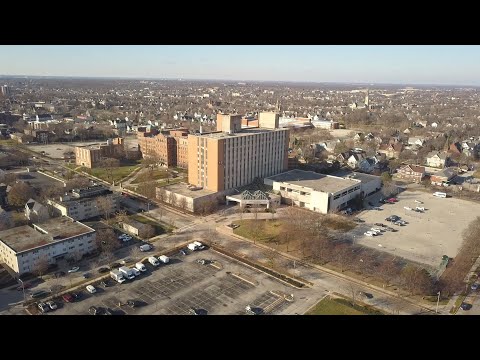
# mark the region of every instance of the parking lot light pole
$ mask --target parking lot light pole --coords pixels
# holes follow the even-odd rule
[[[440,296],[441,292],[440,291],[436,294],[438,294],[436,307],[436,311],[434,312],[438,313],[438,309]]]
[[[22,285],[23,296],[24,298],[24,304],[26,301],[25,291],[24,284],[23,279],[22,281],[19,277],[18,280],[19,281],[20,281]]]

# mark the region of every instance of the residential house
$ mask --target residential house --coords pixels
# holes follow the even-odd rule
[[[409,137],[408,142],[409,145],[413,145],[424,146],[425,143],[425,139],[421,137]]]
[[[452,179],[457,175],[454,168],[446,168],[436,173],[432,174],[430,178],[433,185],[442,185],[446,183]]]
[[[404,130],[403,133],[408,135],[409,134],[411,133],[410,129],[408,128]]]
[[[330,152],[334,152],[336,145],[341,141],[337,140],[335,141],[328,141],[322,142],[317,145],[319,145],[325,149],[326,151]]]
[[[40,203],[32,199],[29,199],[25,205],[25,216],[28,220],[36,222],[42,222],[48,219],[49,217],[49,213],[47,207]]]
[[[462,153],[467,156],[473,157],[477,157],[479,155],[480,149],[480,144],[473,142],[469,141],[465,141],[461,143],[462,147]]]
[[[356,168],[358,168],[360,162],[365,159],[364,155],[360,153],[354,153],[348,158],[347,163],[348,166],[353,169]]]
[[[353,138],[354,141],[356,142],[363,141],[364,137],[364,134],[362,133],[356,133]]]
[[[460,155],[462,152],[462,146],[459,142],[455,142],[451,144],[448,151],[453,154],[456,155]]]
[[[398,158],[399,154],[403,151],[404,147],[402,143],[400,142],[395,142],[397,143],[384,144],[380,145],[380,147],[378,151],[379,153],[383,153],[388,158]]]
[[[422,166],[413,165],[407,164],[408,165],[401,166],[397,171],[397,177],[401,179],[419,183],[421,182],[425,175],[425,168]]]
[[[341,163],[343,163],[347,162],[347,161],[351,155],[351,151],[347,151],[347,152],[340,153],[335,159]]]
[[[0,207],[0,230],[5,230],[9,228],[14,226],[14,223],[11,214],[11,212],[9,212]]]
[[[426,157],[426,162],[429,167],[443,168],[448,165],[449,159],[448,154],[444,152],[433,151],[429,153],[428,153]]]
[[[375,157],[368,157],[370,158],[366,158],[360,161],[358,165],[359,170],[366,173],[370,173],[375,169],[377,162],[377,161]]]

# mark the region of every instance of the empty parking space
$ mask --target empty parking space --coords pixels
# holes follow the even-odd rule
[[[355,235],[355,241],[365,246],[373,247],[416,262],[438,268],[444,255],[455,257],[462,243],[462,232],[472,220],[476,218],[480,212],[480,204],[455,198],[438,198],[433,196],[432,192],[406,191],[398,195],[398,202],[393,204],[378,204],[382,211],[370,210],[365,211],[357,217],[365,221],[354,229],[350,235]],[[397,232],[382,232],[379,236],[369,237],[365,236],[364,232],[370,229],[375,223],[382,223],[398,230]],[[397,215],[408,223],[404,226],[396,226],[384,219],[392,215]],[[414,209],[417,205],[426,208],[423,213],[405,209],[405,207]]]

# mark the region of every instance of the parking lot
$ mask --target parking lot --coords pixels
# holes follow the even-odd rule
[[[45,151],[45,155],[50,157],[54,159],[63,159],[64,157],[63,153],[71,151],[75,152],[75,146],[84,146],[96,144],[105,144],[107,141],[96,140],[98,141],[76,142],[66,143],[44,144],[34,144],[26,145],[28,149],[34,151],[38,153]],[[134,137],[128,137],[124,140],[128,149],[137,149],[138,145],[138,140]]]
[[[433,192],[408,191],[408,190],[397,195],[398,202],[391,204],[378,204],[378,199],[381,195],[377,193],[373,199],[367,199],[382,210],[367,210],[356,216],[366,222],[358,225],[349,235],[355,236],[355,241],[362,245],[376,248],[410,260],[437,268],[440,264],[443,254],[453,258],[457,254],[462,242],[462,232],[480,213],[480,204],[452,197],[448,198],[438,198],[432,195]],[[370,229],[374,223],[382,223],[398,230],[398,232],[382,232],[379,236],[369,237],[365,236],[364,232]],[[396,215],[407,222],[406,226],[398,226],[384,220],[391,215]],[[418,206],[425,207],[425,211],[421,213],[404,209],[404,207],[414,208]],[[420,200],[423,204],[417,203],[413,200]]]
[[[292,302],[290,294],[296,294],[299,290],[290,287],[262,273],[251,269],[234,260],[224,256],[212,250],[205,250],[198,252],[192,252],[186,256],[178,255],[170,257],[170,262],[156,268],[147,263],[147,271],[143,273],[135,280],[119,284],[110,279],[110,286],[105,288],[95,285],[98,291],[94,294],[90,294],[85,290],[81,291],[81,299],[73,303],[65,303],[60,298],[55,301],[61,305],[57,311],[46,313],[50,315],[71,314],[69,315],[87,315],[89,307],[93,306],[105,308],[109,308],[113,314],[140,315],[152,314],[157,315],[187,315],[192,313],[192,308],[203,314],[245,314],[245,308],[248,304],[253,308],[258,308],[260,314],[277,314],[287,309]],[[197,263],[197,259],[207,259],[213,261],[209,264],[204,265]],[[126,304],[128,300],[136,301],[136,306],[131,307]],[[284,295],[288,291],[289,296]]]

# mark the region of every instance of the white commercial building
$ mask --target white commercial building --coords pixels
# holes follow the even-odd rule
[[[85,254],[90,253],[95,250],[96,246],[95,239],[96,234],[94,229],[71,218],[67,217],[51,219],[43,223],[35,224],[31,227],[26,225],[5,230],[0,232],[0,259],[15,272],[20,275],[27,272],[34,273],[40,268],[48,264],[54,264],[58,260],[68,257],[76,258],[78,260]]]
[[[294,203],[295,205],[325,214],[333,211],[337,211],[348,206],[351,200],[362,195],[361,184],[361,180],[355,179],[338,177],[295,169],[287,172],[264,179],[264,183],[273,187],[273,191],[279,191],[282,198]]]

